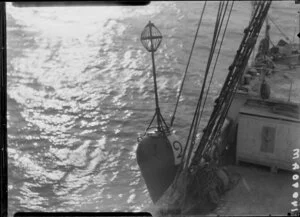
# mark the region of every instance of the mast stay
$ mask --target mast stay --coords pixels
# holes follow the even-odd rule
[[[229,68],[229,72],[219,96],[216,101],[212,114],[196,151],[195,156],[192,161],[191,169],[196,170],[199,165],[201,160],[203,156],[207,156],[207,152],[212,145],[217,136],[219,135],[224,122],[238,85],[240,79],[247,64],[252,51],[256,43],[258,36],[271,4],[271,0],[268,1],[260,2],[257,6],[251,21],[248,27],[244,31],[244,37],[238,50],[236,54],[235,58],[233,62]]]
[[[248,26],[244,31],[244,35],[233,62],[228,69],[229,71],[220,93],[216,101],[211,115],[207,125],[203,132],[201,139],[197,146],[193,158],[191,153],[193,152],[195,144],[195,136],[199,125],[200,109],[206,81],[209,69],[218,38],[218,33],[221,28],[223,20],[221,17],[225,16],[227,4],[224,11],[224,4],[220,3],[216,21],[214,34],[202,88],[187,141],[180,167],[173,182],[163,195],[157,202],[158,206],[179,209],[181,213],[188,213],[193,209],[205,204],[207,196],[213,200],[218,197],[212,188],[211,182],[215,180],[215,168],[219,167],[217,159],[210,156],[219,156],[210,153],[213,151],[219,152],[216,148],[216,141],[219,137],[221,133],[221,129],[223,125],[240,80],[247,65],[251,54],[253,50],[271,4],[271,0],[257,2],[252,18]]]

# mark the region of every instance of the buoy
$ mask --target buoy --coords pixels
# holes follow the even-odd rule
[[[156,76],[154,53],[158,48],[162,40],[162,35],[155,25],[149,21],[149,22],[144,29],[141,35],[141,42],[147,51],[151,52],[152,62],[152,68],[154,85],[155,101],[156,108],[155,113],[148,127],[144,136],[138,140],[137,157],[137,161],[146,184],[151,198],[155,204],[172,183],[176,175],[182,156],[182,145],[172,133],[163,118],[160,112],[157,87]],[[151,128],[152,124],[155,119],[156,119],[157,128]]]
[[[177,139],[174,133],[164,133],[157,131],[149,131],[141,138],[140,138],[136,154],[137,156],[137,162],[140,168],[141,172],[146,184],[148,191],[153,202],[156,203],[157,201],[169,187],[173,181],[176,175],[181,159],[182,152],[182,148],[181,144]]]

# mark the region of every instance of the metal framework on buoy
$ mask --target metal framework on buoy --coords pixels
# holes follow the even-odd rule
[[[157,128],[159,132],[169,132],[169,128],[161,114],[159,104],[157,88],[156,75],[155,61],[154,57],[154,53],[158,48],[161,43],[162,39],[162,35],[155,25],[149,21],[149,22],[145,27],[142,33],[141,34],[141,42],[148,52],[151,52],[152,60],[154,87],[155,96],[155,100],[156,106],[155,113],[146,131],[150,128],[155,118],[157,119]]]

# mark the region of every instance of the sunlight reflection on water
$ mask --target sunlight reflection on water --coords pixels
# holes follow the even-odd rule
[[[154,2],[145,7],[119,7],[25,8],[15,8],[11,6],[7,7],[8,19],[8,104],[9,210],[10,214],[20,210],[39,211],[141,211],[151,204],[144,182],[139,172],[135,157],[136,139],[149,122],[154,112],[153,91],[150,56],[141,45],[139,39],[142,30],[149,20],[153,21],[163,34],[164,38],[161,46],[156,55],[158,89],[163,115],[169,120],[185,66],[203,2]],[[207,58],[212,28],[201,29],[201,37],[189,70],[190,75],[184,90],[175,126],[178,130],[179,136],[185,138],[196,103],[204,66]],[[209,96],[208,105],[212,106],[212,101],[222,86],[222,82],[240,41],[242,32],[249,18],[249,2],[237,3],[228,35],[224,42],[224,49],[220,59],[221,64],[217,67],[217,79],[212,82],[214,88]],[[210,2],[211,6],[203,25],[209,27],[215,18],[216,4]],[[292,6],[279,4],[273,10],[277,13],[279,8]],[[295,9],[283,12],[294,14]],[[206,119],[210,111],[208,107]]]

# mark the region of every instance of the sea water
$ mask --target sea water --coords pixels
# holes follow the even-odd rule
[[[155,55],[159,100],[162,113],[168,124],[174,108],[177,94],[186,65],[204,2],[153,2],[146,6],[78,7],[17,8],[7,3],[7,71],[8,189],[9,216],[18,211],[138,211],[145,210],[152,204],[137,164],[135,154],[138,136],[148,125],[154,113],[154,97],[151,56],[140,43],[140,35],[146,24],[151,20],[162,33],[164,39]],[[199,94],[208,57],[219,2],[208,2],[191,61],[174,124],[178,136],[185,142]],[[243,31],[249,22],[251,11],[251,2],[235,2],[204,112],[201,127],[205,126],[211,112],[213,99],[218,95],[243,35]],[[274,1],[270,10],[270,14],[280,28],[293,40],[297,41],[295,34],[297,28],[297,8],[293,1]],[[272,95],[288,99],[290,81],[277,76]],[[292,101],[299,101],[300,74],[295,72],[291,97]],[[271,24],[271,39],[275,43],[284,36]]]

